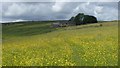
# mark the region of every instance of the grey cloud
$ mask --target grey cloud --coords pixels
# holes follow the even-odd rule
[[[117,19],[118,13],[117,15],[118,10],[118,6],[117,2],[19,2],[21,3],[15,2],[4,2],[2,6],[2,11],[3,9],[2,13],[3,15],[2,17],[4,21],[21,20],[49,20],[68,19],[72,16],[76,16],[75,15],[82,12],[83,13],[96,16],[98,19],[99,20],[113,20]]]
[[[120,0],[1,0],[4,2],[89,2],[87,1],[92,2],[118,2]]]

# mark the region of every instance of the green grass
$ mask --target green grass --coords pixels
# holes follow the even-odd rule
[[[2,54],[3,52],[2,59],[2,65],[5,66],[114,66],[118,65],[118,23],[116,22],[112,22],[102,23],[103,26],[99,27],[100,23],[96,24],[92,24],[77,26],[73,26],[61,28],[54,28],[50,27],[51,22],[46,23],[45,22],[41,23],[22,23],[15,24],[3,25],[3,47]]]

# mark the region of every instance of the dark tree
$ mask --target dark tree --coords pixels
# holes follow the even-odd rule
[[[84,24],[91,23],[97,23],[97,21],[96,17],[87,15],[85,15],[83,20]]]
[[[74,21],[76,25],[79,25],[83,23],[82,18],[83,20],[84,14],[85,13],[78,13],[80,14],[76,15]]]
[[[84,15],[84,13],[80,13],[74,17],[71,17],[70,21],[69,19],[70,24],[78,25],[90,23],[97,23],[97,18],[93,16],[88,15]]]
[[[74,18],[76,17],[72,17],[68,20],[70,21],[74,21]]]
[[[74,21],[75,17],[72,17],[68,20],[69,24],[75,24]]]
[[[69,21],[70,22],[74,22],[75,17],[71,17]]]
[[[69,24],[75,24],[74,21],[75,17],[72,17],[68,20]]]

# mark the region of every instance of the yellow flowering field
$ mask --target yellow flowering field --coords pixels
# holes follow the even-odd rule
[[[2,40],[3,38],[2,49],[2,65],[5,66],[114,66],[118,65],[118,22],[104,22],[102,23],[92,24],[77,26],[72,26],[60,28],[54,28],[50,27],[50,24],[52,23],[31,23],[27,24],[23,23],[4,25],[3,23],[3,35]],[[101,24],[102,24],[102,26],[98,26]]]

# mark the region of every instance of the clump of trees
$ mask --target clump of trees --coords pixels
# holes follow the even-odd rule
[[[70,25],[71,24],[78,25],[91,23],[97,23],[97,18],[93,16],[88,15],[84,15],[84,13],[80,13],[74,17],[71,17],[69,20]]]

